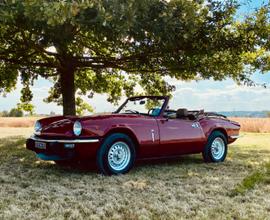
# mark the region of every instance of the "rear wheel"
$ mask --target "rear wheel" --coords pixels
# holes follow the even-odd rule
[[[133,142],[130,138],[130,137],[125,134],[120,133],[116,133],[110,135],[106,138],[98,151],[97,156],[97,165],[99,170],[102,174],[109,175],[125,174],[126,173],[131,169],[134,164],[135,158],[136,157],[135,146]]]
[[[227,155],[227,139],[223,133],[219,131],[214,131],[209,137],[206,145],[202,154],[205,162],[215,162],[215,163],[224,161]]]

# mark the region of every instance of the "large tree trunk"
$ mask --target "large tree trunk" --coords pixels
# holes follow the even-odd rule
[[[63,103],[63,115],[67,116],[68,115],[76,115],[76,111],[75,94],[75,86],[74,79],[75,69],[71,68],[65,68],[65,69],[60,71],[61,92],[62,93]]]

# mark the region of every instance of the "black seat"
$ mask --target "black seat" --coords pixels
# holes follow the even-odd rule
[[[188,114],[189,114],[187,109],[183,108],[181,108],[177,110],[176,114],[176,118],[181,119],[188,119]]]

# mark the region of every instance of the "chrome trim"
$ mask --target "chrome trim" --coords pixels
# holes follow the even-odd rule
[[[99,142],[99,139],[76,139],[66,140],[62,140],[44,139],[32,136],[29,138],[35,141],[45,142],[50,143],[95,143]]]
[[[152,129],[151,132],[152,141],[154,144],[155,140],[155,130]]]
[[[240,135],[233,135],[228,137],[232,138],[230,139],[237,139],[241,137]]]

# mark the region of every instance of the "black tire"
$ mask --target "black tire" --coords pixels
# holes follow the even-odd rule
[[[130,171],[131,168],[133,167],[136,156],[136,153],[135,146],[132,140],[128,135],[121,133],[115,133],[106,137],[98,151],[96,160],[97,166],[100,172],[101,173],[105,175],[115,175],[124,174]],[[109,152],[111,148],[111,147],[116,146],[113,144],[121,142],[124,143],[128,147],[130,155],[126,161],[126,166],[123,167],[123,169],[114,169],[110,163],[108,157]]]
[[[203,153],[202,151],[203,158],[205,162],[211,162],[215,163],[222,162],[224,161],[227,155],[227,139],[225,135],[222,132],[218,131],[213,131],[209,137],[206,145],[205,146]],[[224,151],[222,150],[220,154],[220,157],[215,156],[213,152],[212,151],[212,145],[215,140],[221,141],[222,140],[224,144]]]

